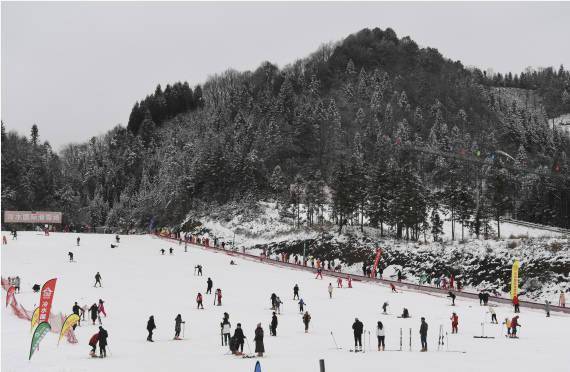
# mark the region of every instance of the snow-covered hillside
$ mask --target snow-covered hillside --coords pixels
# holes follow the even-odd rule
[[[489,316],[477,301],[458,299],[454,308],[445,297],[411,292],[393,293],[385,286],[355,282],[353,289],[334,289],[333,299],[328,298],[327,285],[332,279],[315,280],[311,273],[234,258],[238,265],[229,265],[231,257],[192,246],[184,253],[184,247],[148,236],[123,236],[119,248],[111,249],[112,235],[81,234],[81,247],[75,245],[76,234],[53,234],[48,237],[29,232],[19,234],[18,239],[2,246],[2,273],[3,277],[18,275],[22,278],[22,293],[16,297],[26,308],[33,308],[39,297],[30,290],[32,285],[57,276],[58,280],[52,312],[70,311],[74,301],[87,306],[101,298],[105,300],[108,317],[102,321],[109,334],[109,359],[93,359],[88,356],[88,339],[98,328],[86,322],[75,331],[80,343],[73,345],[63,342],[57,347],[57,335],[48,334],[31,361],[27,360],[30,341],[30,325],[7,311],[2,310],[2,371],[159,371],[163,370],[252,371],[256,360],[230,356],[226,347],[220,346],[220,323],[223,312],[228,312],[233,328],[240,321],[253,349],[253,329],[259,321],[264,326],[266,355],[261,359],[262,371],[318,371],[318,359],[325,359],[326,370],[334,372],[383,370],[398,371],[441,371],[453,368],[464,371],[533,371],[544,369],[555,372],[569,371],[566,330],[570,327],[570,316],[553,313],[548,319],[541,310],[522,309],[520,340],[505,339],[503,326],[489,324]],[[352,342],[352,324],[356,316],[363,321],[373,343],[376,321],[382,321],[386,329],[386,350],[395,350],[400,348],[400,327],[404,335],[404,352],[371,352],[356,354],[348,352]],[[284,309],[279,318],[278,337],[270,337],[267,326],[270,320],[269,297],[273,291],[284,301]],[[213,306],[213,295],[205,295],[205,310],[197,310],[195,304],[196,293],[205,291],[208,276],[223,293],[223,307]],[[306,335],[291,291],[295,283],[299,284],[301,294],[312,317],[310,332]],[[450,316],[454,310],[459,316],[459,335],[450,335],[442,351],[436,351],[439,325],[450,333]],[[422,315],[429,324],[428,341],[430,352],[420,354],[418,329]],[[173,341],[174,318],[179,312],[186,322],[185,341]],[[146,342],[146,321],[151,314],[156,320],[155,343]],[[499,321],[514,316],[510,307],[496,306]],[[399,319],[395,317],[404,306],[410,310],[413,319]],[[93,288],[93,276],[98,270],[102,276],[103,288]],[[481,332],[481,322],[485,322],[485,333],[495,339],[475,339]],[[196,264],[204,265],[204,277],[193,276]],[[389,302],[389,315],[381,315],[380,307],[385,300]],[[159,249],[174,247],[174,255],[161,255]],[[75,252],[76,263],[68,262],[67,251]],[[331,335],[332,331],[343,350],[336,350]],[[412,335],[412,352],[408,351],[410,328]]]

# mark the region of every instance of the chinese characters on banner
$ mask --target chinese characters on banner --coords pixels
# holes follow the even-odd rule
[[[57,279],[55,278],[48,281],[44,284],[40,293],[39,318],[39,322],[48,322],[52,303],[56,284]]]

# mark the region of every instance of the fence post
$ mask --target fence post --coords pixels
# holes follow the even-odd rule
[[[325,372],[325,364],[324,359],[320,359],[319,362],[320,372]]]

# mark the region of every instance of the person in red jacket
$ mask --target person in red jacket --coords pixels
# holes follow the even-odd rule
[[[93,357],[94,356],[96,355],[96,347],[99,340],[99,333],[95,333],[90,339],[89,342],[89,346],[93,347],[92,348],[89,354]]]
[[[204,309],[203,304],[203,299],[201,293],[198,293],[197,297],[196,298],[197,306],[198,310],[199,308]]]
[[[510,337],[513,338],[517,338],[517,327],[521,327],[521,326],[518,322],[519,317],[518,315],[512,318],[510,326],[511,330]]]
[[[217,301],[217,306],[221,306],[222,304],[222,293],[221,289],[218,288],[216,291]]]
[[[514,312],[516,313],[520,313],[519,302],[518,295],[515,295],[513,298]]]
[[[452,333],[458,333],[458,316],[454,311],[451,318]]]

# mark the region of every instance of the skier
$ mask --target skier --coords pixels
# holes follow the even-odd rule
[[[260,322],[259,324],[258,322],[257,327],[255,330],[255,339],[254,337],[255,345],[255,352],[257,353],[258,357],[263,357],[263,353],[265,352],[263,339],[264,335],[264,333]]]
[[[169,254],[172,255],[173,253],[173,249],[171,246],[169,249]]]
[[[510,322],[508,318],[505,318],[505,321],[503,323],[505,326],[507,330],[507,336],[505,337],[511,337],[511,320]]]
[[[68,252],[69,260],[69,262],[73,262],[74,255],[73,252]]]
[[[387,314],[387,308],[389,304],[387,303],[389,302],[384,302],[382,306],[383,312],[383,314]]]
[[[485,292],[483,294],[483,302],[485,306],[487,306],[489,299],[489,293]]]
[[[293,287],[294,297],[293,295],[293,300],[298,299],[299,299],[299,288],[298,284],[294,284],[296,285]]]
[[[454,312],[453,311],[451,318],[450,317],[452,329],[452,334],[454,333],[458,333],[458,315]]]
[[[518,295],[514,295],[512,300],[514,308],[514,313],[520,313],[520,311]]]
[[[317,269],[317,274],[315,279],[318,279],[320,276],[320,279],[323,279],[322,274],[322,269],[320,268]]]
[[[489,312],[491,315],[491,323],[498,324],[496,313],[493,307],[489,306]]]
[[[271,303],[271,310],[275,310],[276,304],[276,299],[277,297],[275,293],[272,293],[270,297]]]
[[[420,332],[421,343],[422,347],[421,352],[427,352],[427,339],[428,325],[423,316],[421,319],[421,324],[419,334]]]
[[[241,327],[241,323],[237,323],[236,329],[235,329],[233,337],[235,339],[236,345],[236,352],[239,349],[241,353],[243,353],[244,339],[246,338]]]
[[[203,298],[201,293],[198,293],[196,299],[197,305],[197,309],[204,309],[203,304]]]
[[[210,277],[208,277],[207,282],[207,287],[206,294],[211,294],[213,283],[213,282]]]
[[[97,332],[90,338],[89,342],[89,346],[93,347],[92,348],[89,354],[90,356],[95,357],[96,357],[96,350],[97,344],[99,340],[99,332]]]
[[[78,235],[76,242],[77,240],[77,246],[80,246],[80,238]]]
[[[559,306],[561,307],[565,307],[566,303],[565,300],[565,296],[564,291],[561,290],[560,292],[559,301]]]
[[[309,325],[309,323],[311,319],[311,317],[308,311],[303,315],[303,322],[305,326],[305,333],[308,333]]]
[[[278,314],[280,314],[280,309],[281,305],[283,302],[281,301],[279,296],[277,296],[275,302],[275,308]]]
[[[107,316],[104,305],[104,301],[101,299],[99,299],[98,312],[103,314],[106,318]]]
[[[452,302],[452,306],[455,306],[455,301],[456,295],[451,291],[449,291],[447,297],[451,298]]]
[[[222,304],[222,293],[221,289],[218,288],[216,291],[217,303],[218,301],[217,306],[221,306]]]
[[[95,303],[89,308],[90,316],[92,320],[93,325],[95,325],[95,321],[97,320],[98,316],[98,307],[96,303]]]
[[[434,284],[436,288],[440,288],[441,277],[440,279],[440,277],[436,277],[434,280]]]
[[[337,288],[342,288],[343,286],[342,282],[342,278],[340,277],[338,277],[337,280]]]
[[[395,285],[392,283],[390,283],[390,285],[392,293],[397,293],[397,291]]]
[[[163,247],[161,250],[160,248],[161,255],[164,255],[165,254],[165,250]]]
[[[14,279],[13,284],[15,289],[15,293],[20,293],[20,286],[21,280],[19,276],[16,276]]]
[[[362,343],[363,323],[357,318],[355,318],[355,320],[352,326],[354,336],[355,346],[355,352],[360,351],[362,351]]]
[[[220,325],[223,337],[222,341],[224,345],[228,345],[228,342],[230,338],[231,330],[231,325],[228,318],[224,316],[223,320]]]
[[[329,295],[330,299],[332,299],[333,287],[331,283],[329,283],[328,290]]]
[[[299,302],[298,301],[299,308],[299,312],[302,313],[303,313],[304,309],[305,302],[304,302],[302,298],[301,298]]]
[[[550,317],[550,302],[547,300],[545,300],[545,307],[546,317]]]
[[[377,331],[378,347],[378,351],[384,350],[385,348],[385,331],[383,327],[383,325],[381,321],[378,321],[377,324]]]
[[[107,356],[106,353],[107,340],[108,336],[108,332],[101,326],[99,326],[99,337],[98,337],[100,352],[100,356],[101,358],[105,358]]]
[[[409,312],[407,308],[403,308],[403,312],[401,316],[401,318],[410,318]]]
[[[272,336],[276,336],[276,331],[278,323],[278,320],[275,312],[273,312],[272,319],[270,325],[270,335]]]
[[[197,274],[198,276],[202,276],[203,275],[202,270],[202,265],[199,265],[195,266],[195,269],[197,269]]]
[[[402,280],[402,274],[401,270],[398,270],[397,277],[398,282],[401,282]]]
[[[513,317],[510,324],[511,332],[511,338],[518,338],[517,335],[517,327],[521,327],[521,326],[518,321],[519,317],[518,315],[514,317]]]
[[[181,315],[182,314],[178,314],[175,319],[175,333],[174,340],[180,340],[181,324],[182,324],[186,322],[182,320]]]
[[[72,308],[72,312],[80,317],[81,320],[81,315],[85,314],[84,313],[84,310],[79,306],[77,302],[75,302],[73,307]],[[80,327],[80,319],[77,324],[72,327],[73,329],[74,331],[76,327],[78,324]]]
[[[148,332],[147,341],[151,342],[155,342],[152,339],[154,329],[156,329],[156,325],[154,320],[154,316],[151,315],[147,323],[147,330]]]
[[[101,280],[102,278],[99,272],[97,272],[95,276],[95,282],[94,287],[96,287],[98,283],[100,287],[102,287]]]
[[[34,286],[32,288],[34,292],[35,293],[39,292],[39,291],[41,288],[39,284],[34,284]]]

